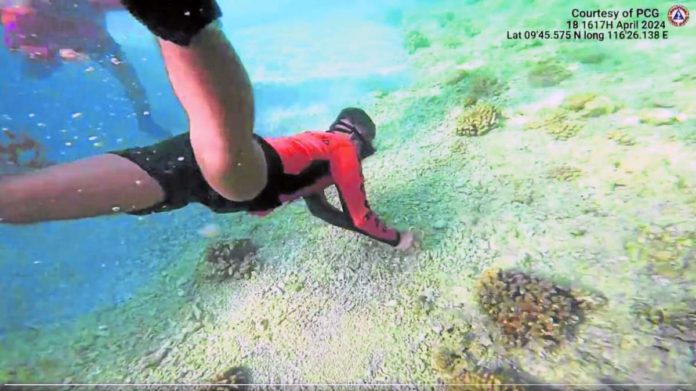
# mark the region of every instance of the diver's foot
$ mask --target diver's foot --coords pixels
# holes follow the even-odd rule
[[[166,130],[154,121],[150,115],[138,117],[138,126],[140,130],[144,132],[157,139],[167,138],[172,136],[172,133]]]

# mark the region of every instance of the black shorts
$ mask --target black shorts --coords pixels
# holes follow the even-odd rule
[[[195,159],[190,141],[189,133],[184,133],[153,145],[109,152],[127,159],[136,164],[158,182],[165,195],[164,200],[157,204],[145,209],[132,212],[129,214],[140,215],[169,211],[181,208],[192,202],[202,203],[216,213],[228,213],[244,211],[260,211],[272,209],[280,205],[278,189],[274,185],[283,174],[282,162],[276,151],[261,137],[254,135],[255,139],[261,146],[264,152],[267,163],[267,185],[257,197],[249,201],[237,202],[228,200],[211,188],[205,180]]]

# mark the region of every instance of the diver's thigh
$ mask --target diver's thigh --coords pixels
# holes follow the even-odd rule
[[[150,207],[162,201],[165,196],[161,186],[139,166],[127,159],[113,154],[107,154],[68,163],[52,166],[24,175],[9,177],[0,181],[0,219],[6,223],[29,223],[43,221],[73,219],[140,210]]]

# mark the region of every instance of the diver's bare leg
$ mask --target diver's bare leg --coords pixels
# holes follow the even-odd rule
[[[196,159],[206,180],[212,188],[225,197],[234,201],[248,200],[259,194],[267,182],[266,161],[260,145],[252,138],[254,115],[254,102],[250,80],[239,58],[217,23],[210,24],[193,37],[189,46],[182,46],[160,39],[162,53],[173,88],[189,117],[191,142]]]
[[[0,178],[0,223],[24,224],[56,220],[76,219],[145,209],[164,200],[164,193],[159,184],[137,165],[126,159],[116,155],[106,154],[69,163],[52,166],[27,174]]]

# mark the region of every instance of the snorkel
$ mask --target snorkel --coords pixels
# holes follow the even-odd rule
[[[356,108],[347,108],[342,110],[335,122],[331,126],[329,132],[338,132],[350,135],[352,140],[358,140],[360,158],[363,159],[373,155],[376,151],[372,142],[376,135],[376,128],[374,124],[367,114],[363,110]]]

